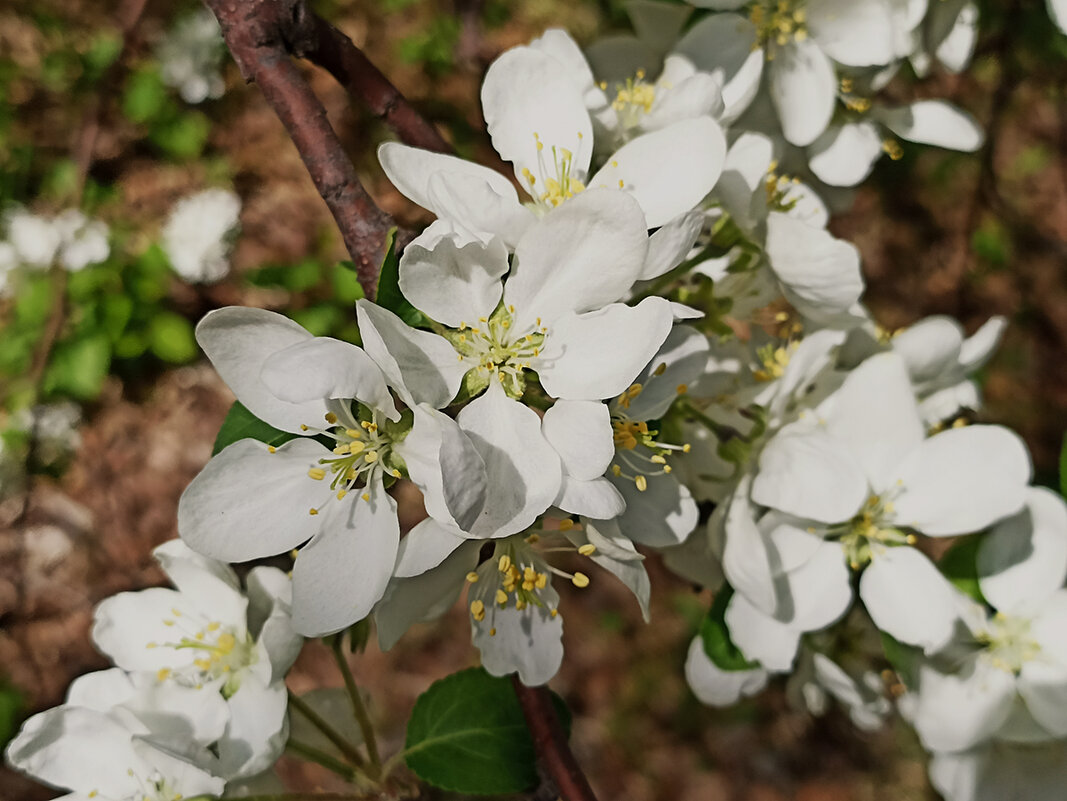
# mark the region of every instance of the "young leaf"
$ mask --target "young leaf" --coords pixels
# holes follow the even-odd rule
[[[216,437],[213,449],[213,455],[217,454],[227,446],[242,439],[251,438],[272,446],[277,446],[295,438],[296,434],[281,431],[272,427],[255,416],[239,402],[235,402],[229,411]]]
[[[199,353],[192,324],[185,318],[173,312],[163,311],[153,316],[149,324],[149,346],[154,355],[166,362],[180,364],[193,360]]]
[[[403,295],[399,286],[399,256],[396,252],[396,228],[392,228],[388,233],[388,247],[379,274],[376,299],[376,304],[394,313],[410,326],[415,327],[425,323],[425,318]]]
[[[706,654],[716,666],[725,671],[735,671],[748,670],[758,667],[758,663],[747,660],[732,641],[725,620],[725,612],[734,589],[726,585],[716,594],[712,606],[699,629]]]
[[[45,395],[64,395],[79,400],[93,400],[98,396],[109,369],[111,360],[111,344],[105,333],[98,333],[73,340],[62,342],[56,347],[46,371],[43,384]]]
[[[538,785],[534,745],[509,678],[491,676],[479,667],[456,673],[434,683],[416,702],[408,726],[404,755],[408,767],[429,784],[454,792],[478,794],[501,794],[525,791]],[[557,700],[557,715],[562,702]]]

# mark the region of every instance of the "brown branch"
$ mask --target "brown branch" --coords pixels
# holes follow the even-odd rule
[[[352,97],[362,101],[374,115],[385,122],[405,144],[437,152],[451,153],[452,149],[430,122],[425,119],[385,76],[345,34],[308,9],[305,0],[280,0],[287,8],[281,33],[291,54],[305,58],[330,72]]]
[[[290,23],[291,0],[207,0],[207,4],[219,21],[224,38],[246,81],[255,82],[291,137],[319,193],[327,204],[342,234],[346,246],[357,268],[358,277],[367,297],[374,299],[379,268],[385,254],[386,234],[393,225],[392,218],[378,207],[362,185],[336,134],[328,122],[325,110],[290,57],[284,32]]]
[[[596,801],[596,797],[587,779],[569,747],[566,735],[556,713],[550,692],[544,687],[526,687],[516,675],[511,675],[512,683],[534,742],[535,749],[544,770],[555,784],[562,801]]]

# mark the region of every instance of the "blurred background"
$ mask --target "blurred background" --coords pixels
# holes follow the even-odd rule
[[[314,333],[350,337],[359,290],[335,226],[288,138],[255,86],[246,86],[195,2],[5,1],[0,8],[0,200],[8,216],[4,235],[17,246],[14,218],[32,234],[35,218],[55,222],[68,209],[82,209],[47,265],[7,269],[0,250],[0,738],[4,742],[26,715],[60,702],[71,677],[106,665],[88,641],[91,608],[105,595],[162,582],[149,551],[174,535],[177,498],[205,462],[233,397],[198,353],[192,327],[206,311],[229,303],[286,312]],[[831,228],[862,251],[870,307],[889,330],[936,312],[956,316],[971,333],[992,314],[1006,315],[1011,323],[999,353],[982,373],[987,419],[1019,430],[1032,450],[1039,481],[1052,482],[1067,418],[1067,38],[1055,32],[1040,1],[990,0],[981,4],[980,39],[972,66],[960,76],[936,72],[919,82],[905,68],[888,89],[893,98],[944,97],[973,113],[987,129],[988,146],[973,156],[907,145],[900,161],[883,160]],[[627,590],[609,581],[594,582],[569,609],[565,634],[567,657],[554,686],[575,710],[573,745],[601,797],[633,800],[856,801],[930,799],[921,750],[903,726],[861,735],[836,711],[817,721],[790,709],[780,688],[727,711],[704,708],[687,690],[681,670],[686,647],[709,602],[651,559],[654,626],[645,626]],[[480,78],[496,54],[559,25],[583,43],[629,24],[620,0],[329,0],[311,5],[349,35],[464,156],[501,168],[485,136],[478,101]],[[435,679],[476,661],[462,609],[435,625],[418,627],[387,655],[371,644],[356,663],[357,679],[370,690],[388,752],[399,747],[413,699]],[[430,219],[400,196],[380,174],[373,150],[389,133],[323,72],[306,70],[366,185],[385,209],[411,227]],[[227,214],[210,210],[175,221],[177,204],[209,188],[239,197],[239,230],[224,229],[192,256],[182,242]],[[309,645],[290,681],[295,690],[339,683],[325,651]],[[34,801],[54,794],[0,768],[0,801]],[[94,219],[108,226],[110,245],[102,252]],[[207,63],[218,79],[196,81]]]

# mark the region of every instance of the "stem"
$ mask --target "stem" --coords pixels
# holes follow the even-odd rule
[[[365,765],[365,761],[361,753],[341,734],[304,701],[290,691],[289,696],[289,702],[295,709],[317,728],[339,749],[347,760],[355,767],[362,769]]]
[[[319,193],[331,211],[357,270],[360,283],[367,297],[373,301],[376,292],[378,272],[385,254],[387,233],[393,225],[393,219],[378,207],[363,186],[336,133],[328,121],[326,111],[290,57],[287,36],[294,8],[291,0],[207,0],[207,4],[218,19],[224,38],[246,81],[255,81],[294,143]]]
[[[332,646],[333,655],[344,680],[345,686],[350,698],[353,712],[361,730],[371,763],[376,769],[376,773],[380,775],[382,765],[377,745],[375,733],[368,712],[350,669],[343,650],[343,637],[338,636],[333,639]]]
[[[544,687],[526,687],[514,673],[511,678],[514,689],[533,739],[535,750],[545,771],[555,784],[562,801],[596,801],[596,797],[587,779],[569,747],[566,735],[556,714],[550,692]]]
[[[240,796],[241,801],[365,801],[376,796],[343,794],[339,793],[318,793],[308,794],[296,792],[288,793],[257,795]]]
[[[349,781],[354,781],[357,769],[337,759],[325,752],[312,746],[290,739],[286,745],[286,749],[306,760],[320,765]]]

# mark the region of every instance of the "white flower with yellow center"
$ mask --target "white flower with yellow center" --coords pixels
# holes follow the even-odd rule
[[[697,23],[680,40],[674,51],[688,57],[697,69],[722,77],[726,119],[734,119],[755,99],[763,73],[786,140],[799,147],[809,145],[828,127],[834,110],[837,85],[836,63],[849,67],[887,66],[897,58],[899,20],[890,0],[724,0],[713,5],[732,13],[717,13]]]
[[[437,355],[442,370],[426,362],[405,381],[392,354],[375,341],[375,332],[368,323],[363,337],[380,361],[354,345],[329,338],[316,338],[283,316],[255,309],[229,308],[210,313],[198,326],[197,337],[215,366],[243,404],[259,418],[281,430],[302,435],[276,448],[251,439],[239,440],[216,455],[183,494],[178,511],[178,532],[195,550],[225,561],[242,561],[283,553],[302,545],[294,567],[293,614],[297,631],[312,637],[339,630],[366,616],[383,593],[395,560],[400,535],[395,502],[386,492],[386,484],[405,474],[423,491],[427,510],[448,525],[468,527],[481,510],[486,486],[482,459],[453,419],[436,410],[454,398],[463,374],[448,343],[432,334],[408,329],[406,333],[421,357]],[[409,409],[402,415],[394,403],[390,384]]]
[[[148,737],[148,729],[141,724],[132,730],[106,712],[73,704],[66,704],[35,715],[26,721],[5,752],[8,763],[16,769],[52,786],[71,792],[62,798],[80,801],[181,801],[186,798],[221,796],[225,781],[166,748],[155,745]],[[173,731],[167,733],[168,719],[157,715],[153,720],[155,727],[177,739],[182,729],[176,724]]]
[[[1031,469],[1028,455],[1018,436],[998,426],[973,426],[948,430],[927,439],[903,360],[892,352],[871,357],[848,375],[841,387],[813,412],[782,429],[762,451],[751,489],[751,501],[788,516],[795,531],[810,534],[812,546],[825,541],[838,549],[839,558],[857,570],[866,566],[859,583],[860,596],[877,627],[898,639],[933,652],[949,641],[958,616],[955,591],[921,552],[908,546],[916,533],[939,537],[979,531],[1022,508]],[[765,663],[792,659],[796,645],[776,636],[781,623],[788,624],[789,604],[783,608],[774,575],[776,562],[753,518],[754,512],[738,505],[737,514],[754,522],[727,530],[727,574],[739,593],[731,602],[731,630],[752,641],[737,642],[746,655]],[[837,579],[817,570],[790,591],[795,600],[827,589],[837,582],[850,594],[848,573],[836,566]],[[729,559],[731,543],[739,556]]]
[[[212,765],[214,774],[232,778],[254,775],[269,766],[279,755],[286,737],[286,693],[283,681],[303,642],[291,626],[291,581],[276,568],[257,567],[249,574],[247,596],[230,567],[194,553],[177,539],[158,547],[154,554],[177,589],[158,588],[122,593],[106,599],[94,610],[93,643],[122,669],[133,673],[135,684],[150,675],[155,686],[177,698],[187,695],[186,705],[211,708],[223,703],[225,729],[203,745],[214,743],[218,761]],[[91,674],[100,678],[79,695],[113,707],[125,702],[122,695],[134,692],[117,685],[114,676]]]
[[[692,210],[711,190],[720,173],[726,149],[725,136],[715,119],[705,115],[682,119],[635,138],[610,155],[598,171],[589,173],[593,152],[593,125],[581,86],[593,79],[587,63],[569,49],[546,46],[545,41],[558,44],[558,36],[513,49],[500,56],[488,70],[481,95],[487,126],[498,154],[514,165],[516,179],[531,199],[523,206],[511,182],[491,169],[459,159],[394,143],[379,147],[379,159],[390,180],[406,197],[434,212],[450,231],[486,242],[496,236],[511,249],[535,219],[591,188],[621,189],[635,198],[644,214],[646,228],[657,228]],[[573,59],[576,55],[585,70],[576,77]]]
[[[910,718],[927,749],[938,751],[964,751],[991,739],[1035,741],[1067,737],[1067,650],[1062,639],[1067,622],[1067,506],[1057,494],[1042,488],[1030,488],[1024,511],[997,524],[979,544],[976,561],[978,586],[986,604],[969,602],[962,616],[964,624],[946,649],[920,665]]]
[[[579,589],[589,586],[590,578],[584,571],[570,572],[552,564],[558,554],[586,557],[614,575],[633,591],[647,621],[650,585],[642,557],[613,522],[583,519],[577,524],[568,518],[546,515],[539,524],[515,536],[493,541],[492,547],[457,536],[428,519],[416,526],[403,541],[394,579],[374,613],[380,647],[390,649],[413,623],[432,620],[451,608],[465,587],[474,644],[481,651],[484,668],[495,676],[517,672],[524,683],[531,686],[545,683],[555,675],[563,658],[562,619],[558,609],[560,597],[552,585],[552,577],[564,579]]]

